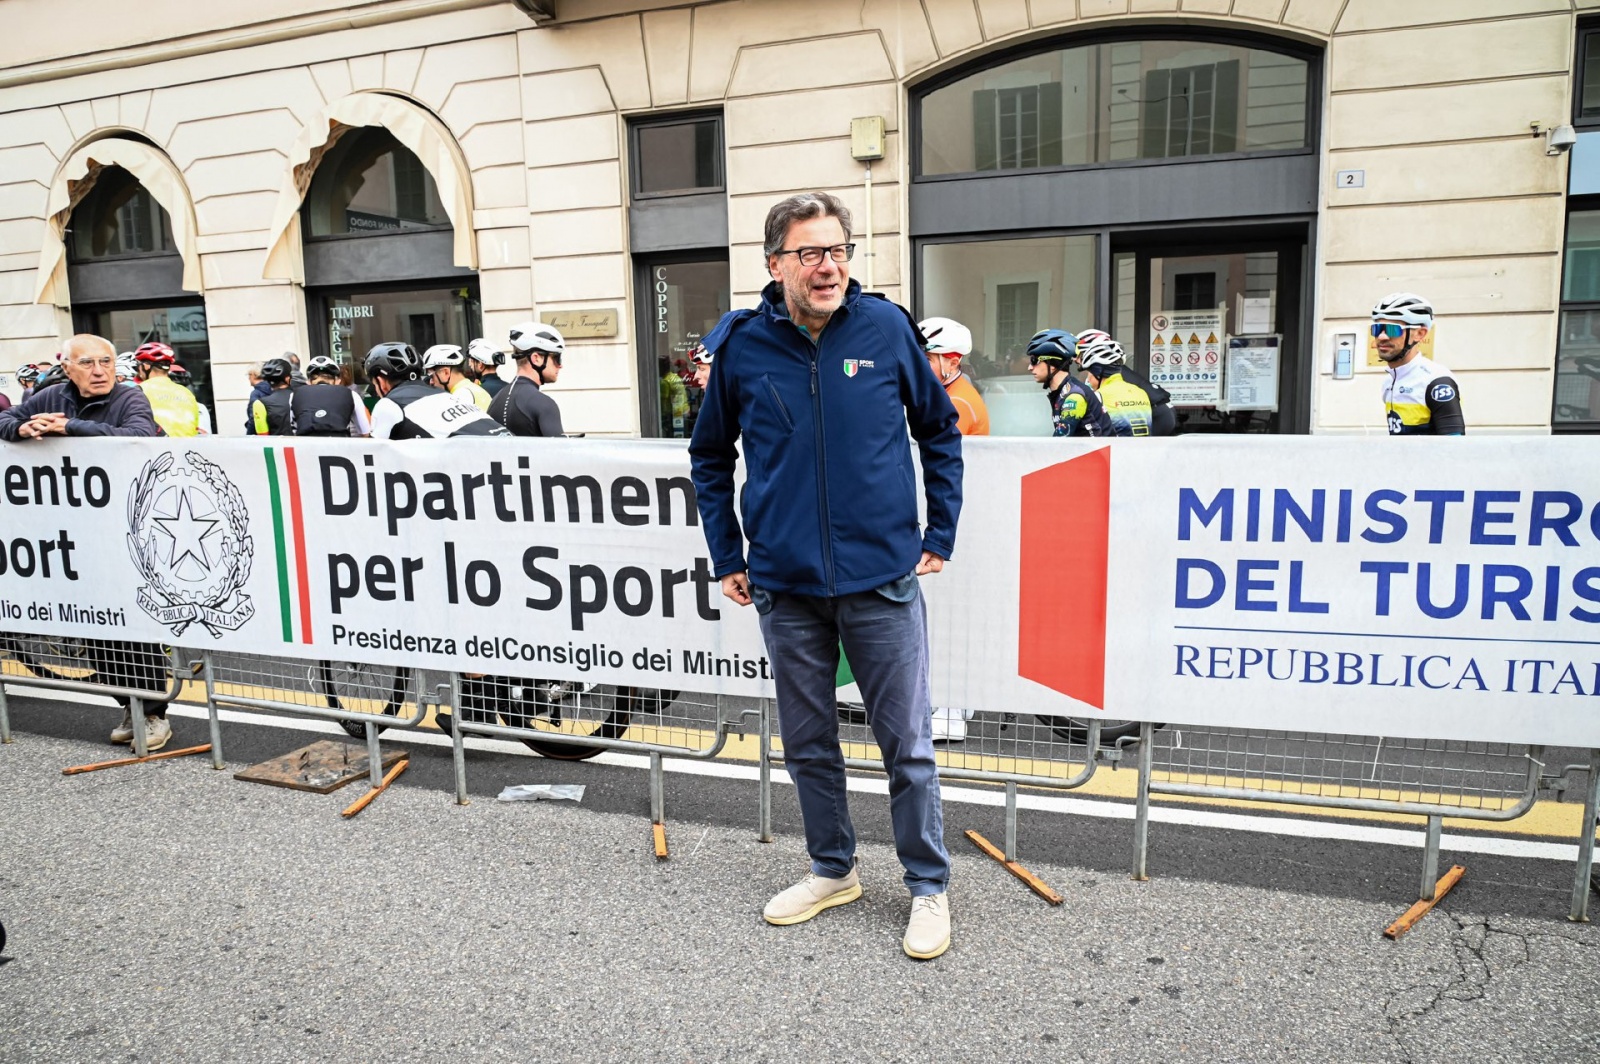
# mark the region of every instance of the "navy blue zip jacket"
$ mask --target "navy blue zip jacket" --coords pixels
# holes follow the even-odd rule
[[[115,385],[107,395],[85,398],[69,380],[36,392],[25,402],[0,413],[0,439],[17,442],[19,428],[38,413],[63,413],[67,415],[66,434],[70,436],[156,436],[162,434],[153,418],[151,407],[141,388]]]
[[[747,570],[753,584],[764,589],[816,596],[839,596],[877,588],[914,571],[924,549],[946,559],[952,555],[962,494],[961,440],[954,407],[931,368],[905,311],[884,299],[866,294],[851,280],[844,299],[816,342],[789,318],[780,285],[769,283],[759,308],[726,314],[704,343],[717,354],[690,444],[693,483],[716,577]],[[920,532],[908,425],[921,450],[928,527]],[[736,442],[742,438],[747,479],[739,500],[744,532],[734,510]]]

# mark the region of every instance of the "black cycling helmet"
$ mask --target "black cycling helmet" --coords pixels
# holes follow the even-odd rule
[[[367,354],[364,365],[365,372],[368,377],[382,377],[393,382],[398,382],[422,379],[424,375],[423,361],[412,346],[403,342],[384,342],[373,347]]]
[[[292,372],[292,367],[287,360],[278,358],[268,360],[261,365],[260,378],[275,387],[280,384],[289,380]]]
[[[1026,351],[1030,364],[1042,361],[1049,362],[1060,362],[1064,369],[1074,359],[1076,340],[1073,334],[1065,330],[1052,328],[1039,331],[1030,340]]]
[[[65,366],[61,362],[51,366],[40,375],[34,385],[36,392],[67,380]]]

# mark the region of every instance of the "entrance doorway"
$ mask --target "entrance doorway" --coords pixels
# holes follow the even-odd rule
[[[1255,235],[1232,227],[1228,230],[1112,234],[1111,301],[1115,335],[1124,341],[1129,365],[1172,393],[1181,433],[1303,433],[1309,431],[1311,380],[1304,354],[1303,320],[1306,236],[1304,231]]]

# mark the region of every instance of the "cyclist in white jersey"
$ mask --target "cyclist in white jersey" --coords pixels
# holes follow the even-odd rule
[[[450,438],[465,436],[509,436],[509,432],[474,405],[426,382],[423,361],[408,343],[388,342],[376,345],[366,356],[365,371],[380,399],[371,411],[372,437],[378,439]]]
[[[1390,373],[1383,392],[1388,430],[1391,435],[1465,435],[1465,425],[1460,403],[1460,389],[1449,370],[1433,360],[1421,357],[1419,347],[1432,328],[1434,315],[1431,303],[1416,294],[1401,292],[1387,296],[1373,307],[1371,333],[1375,339],[1379,358],[1389,366]]]

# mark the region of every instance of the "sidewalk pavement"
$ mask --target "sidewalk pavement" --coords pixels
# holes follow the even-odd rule
[[[801,839],[791,834],[763,846],[750,830],[694,822],[687,802],[677,803],[672,860],[654,860],[646,819],[561,803],[457,805],[440,789],[395,787],[353,822],[337,816],[363,785],[322,796],[239,783],[195,757],[65,779],[61,766],[109,757],[105,745],[25,733],[0,752],[0,916],[12,939],[0,968],[0,1061],[511,1061],[1078,1060],[1533,1061],[1593,1059],[1600,1050],[1600,928],[1444,907],[1398,944],[1379,935],[1401,906],[1167,876],[1145,883],[1065,865],[1033,866],[1067,901],[1053,909],[955,838],[954,947],[936,962],[913,963],[898,948],[909,906],[891,849],[870,842],[862,847],[864,899],[792,928],[767,927],[758,916],[765,899],[805,870]]]

